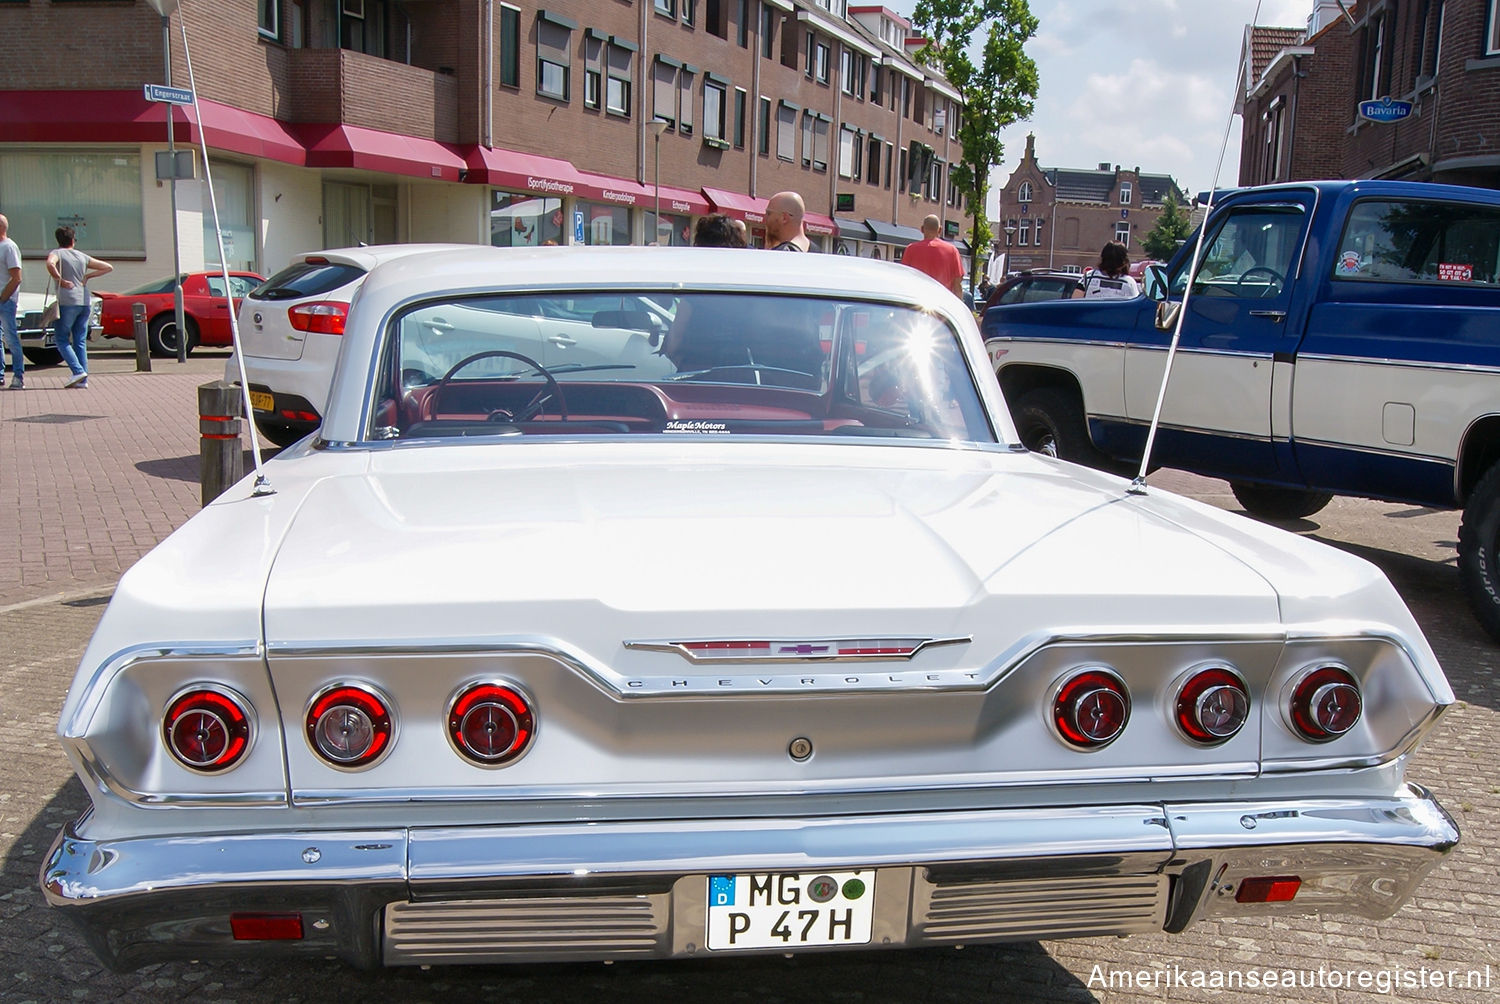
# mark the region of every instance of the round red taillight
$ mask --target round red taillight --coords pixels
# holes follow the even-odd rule
[[[179,762],[194,771],[214,773],[233,767],[244,757],[250,746],[251,726],[247,701],[227,690],[199,687],[182,692],[169,703],[163,719],[163,734],[168,749]]]
[[[535,716],[528,698],[514,686],[496,682],[484,682],[468,686],[455,695],[448,714],[447,728],[450,741],[456,750],[467,759],[482,766],[500,766],[516,760],[526,751],[535,733]]]
[[[1088,669],[1068,678],[1059,688],[1053,702],[1052,713],[1054,725],[1065,742],[1077,748],[1090,750],[1104,747],[1118,737],[1125,727],[1130,714],[1130,699],[1123,682],[1111,672],[1101,669]]]
[[[389,750],[394,738],[394,729],[389,700],[371,688],[344,684],[324,690],[312,701],[306,716],[307,736],[313,748],[324,760],[337,767],[348,769],[364,768],[376,762]]]
[[[1338,666],[1323,666],[1306,673],[1293,689],[1289,707],[1291,721],[1295,729],[1304,738],[1314,742],[1326,742],[1335,739],[1351,730],[1359,720],[1362,712],[1362,697],[1356,680],[1350,672]]]
[[[1248,719],[1250,705],[1248,689],[1237,674],[1224,667],[1211,667],[1194,672],[1186,681],[1179,692],[1175,710],[1176,722],[1185,736],[1194,742],[1204,745],[1216,745],[1234,737]]]

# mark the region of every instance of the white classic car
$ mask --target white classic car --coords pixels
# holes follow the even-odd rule
[[[25,359],[29,365],[44,367],[57,365],[63,360],[55,345],[55,324],[58,314],[56,298],[50,289],[45,293],[19,292],[18,297],[17,331]],[[101,299],[95,295],[91,300],[92,305],[89,326],[89,340],[96,340],[101,334]]]
[[[1180,931],[1198,919],[1327,912],[1390,916],[1459,836],[1447,813],[1404,775],[1408,755],[1454,698],[1432,652],[1392,586],[1367,562],[1259,523],[1022,449],[969,312],[916,270],[866,260],[717,249],[472,249],[410,256],[374,268],[353,305],[322,429],[208,506],[122,577],[62,708],[58,734],[94,805],[59,835],[40,876],[48,901],[79,923],[104,961],[125,968],[168,957],[335,955],[360,965],[686,957]],[[548,361],[583,325],[591,332],[586,359]]]

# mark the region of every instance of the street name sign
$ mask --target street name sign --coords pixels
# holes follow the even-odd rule
[[[167,85],[148,84],[144,86],[144,96],[148,101],[181,105],[191,105],[194,101],[193,90],[186,88],[181,88]]]

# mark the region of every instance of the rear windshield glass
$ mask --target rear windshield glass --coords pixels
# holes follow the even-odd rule
[[[493,295],[433,301],[410,308],[392,320],[377,381],[370,438],[647,434],[656,435],[852,436],[992,443],[996,441],[954,331],[940,317],[910,308],[827,297],[709,293],[594,292]]]
[[[1494,285],[1500,277],[1500,209],[1488,206],[1413,200],[1371,201],[1359,202],[1350,213],[1333,268],[1333,278],[1343,280],[1428,282]]]
[[[158,279],[126,291],[122,295],[128,296],[165,293],[173,291],[175,283],[173,277],[169,276],[164,278]],[[180,277],[183,282],[187,282],[188,276],[185,274]]]
[[[275,274],[249,293],[249,298],[267,300],[295,299],[326,294],[360,278],[365,274],[365,270],[356,266],[337,263],[313,263],[299,260]]]

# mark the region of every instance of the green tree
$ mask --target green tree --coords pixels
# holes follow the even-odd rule
[[[1039,83],[1035,62],[1024,52],[1024,44],[1035,35],[1038,25],[1027,0],[919,0],[913,13],[913,23],[930,41],[917,54],[917,59],[939,70],[964,99],[957,136],[963,148],[963,158],[953,169],[953,184],[967,200],[974,220],[970,244],[978,251],[992,245],[986,207],[990,170],[1001,162],[1004,149],[999,137],[1001,129],[1031,116]],[[973,281],[978,282],[979,253],[975,253]]]
[[[1190,235],[1192,228],[1189,216],[1182,211],[1174,195],[1168,195],[1163,210],[1154,228],[1147,234],[1142,243],[1145,253],[1153,259],[1168,261],[1176,252],[1180,243]]]

